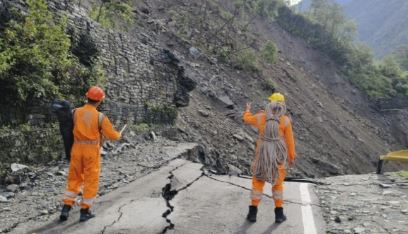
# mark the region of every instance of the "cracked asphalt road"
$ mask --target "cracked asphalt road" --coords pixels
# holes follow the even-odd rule
[[[273,201],[270,197],[270,185],[265,187],[265,195],[259,209],[258,222],[254,224],[247,223],[245,219],[248,208],[251,180],[232,176],[224,176],[212,175],[202,169],[202,165],[181,159],[176,159],[152,173],[138,179],[124,187],[118,189],[100,198],[95,210],[97,216],[85,223],[78,223],[79,214],[78,209],[72,210],[70,219],[64,223],[58,223],[58,215],[49,223],[35,230],[19,230],[25,233],[141,233],[272,233],[298,234],[303,233],[325,233],[324,223],[315,196],[311,192],[310,201],[305,201],[301,194],[302,183],[286,183],[285,197],[286,201],[285,208],[288,217],[287,221],[279,225],[274,224]],[[172,191],[171,196],[165,196],[164,190],[167,186],[167,191]],[[316,225],[310,230],[310,219]],[[310,207],[311,213],[305,213],[306,207]]]

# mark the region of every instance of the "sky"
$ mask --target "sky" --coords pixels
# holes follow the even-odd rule
[[[288,0],[290,1],[290,5],[294,5],[300,2],[302,0]]]

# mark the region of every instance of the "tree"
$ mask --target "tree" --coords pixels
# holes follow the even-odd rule
[[[402,75],[402,71],[399,65],[395,59],[396,58],[390,57],[386,57],[379,66],[381,71],[384,76],[395,78],[399,77]]]
[[[63,17],[58,23],[55,23],[52,15],[48,10],[47,6],[44,0],[28,0],[28,15],[20,22],[12,19],[8,24],[1,39],[0,50],[0,84],[2,93],[6,94],[7,102],[15,103],[22,106],[28,100],[56,96],[60,94],[58,85],[62,85],[70,79],[69,74],[69,69],[74,65],[74,60],[69,51],[71,45],[69,36],[65,33],[66,27],[66,18]]]
[[[275,62],[276,58],[276,54],[277,50],[276,45],[273,41],[268,41],[265,45],[262,51],[262,56],[268,63],[273,64]]]
[[[49,11],[45,0],[27,0],[28,6],[28,11],[26,16],[16,13],[5,25],[4,31],[0,33],[0,92],[3,96],[0,100],[0,104],[3,108],[9,107],[8,112],[16,112],[22,115],[30,114],[24,109],[28,106],[35,105],[39,103],[47,102],[51,99],[56,98],[68,98],[73,101],[83,95],[84,90],[92,83],[96,83],[101,76],[100,70],[98,70],[94,67],[85,67],[79,63],[78,58],[73,55],[71,51],[71,41],[69,35],[66,33],[67,23],[66,17],[60,16],[59,20],[55,20],[53,14]],[[20,116],[20,120],[24,121],[24,116]]]
[[[406,46],[402,46],[395,51],[392,56],[394,57],[396,61],[400,66],[403,70],[408,71],[408,45],[404,45]]]
[[[116,27],[120,23],[129,23],[133,22],[134,13],[132,7],[129,5],[128,0],[119,1],[117,0],[100,0],[99,7],[94,7],[90,15],[94,20],[98,22],[103,26],[107,28],[112,28]]]
[[[331,0],[312,0],[311,5],[309,11],[305,13],[308,18],[314,22],[323,26],[326,31],[327,31],[336,38],[348,41],[354,39],[356,32],[356,26],[354,22],[347,19],[346,15],[345,17],[343,7]]]

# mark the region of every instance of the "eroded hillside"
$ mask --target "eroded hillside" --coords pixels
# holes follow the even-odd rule
[[[403,138],[395,139],[390,130],[399,129],[399,122],[394,123],[394,117],[386,115],[375,110],[366,96],[348,82],[336,68],[335,64],[323,54],[311,49],[305,42],[290,35],[273,22],[267,21],[260,17],[254,17],[249,24],[249,34],[257,37],[249,46],[259,53],[263,45],[272,39],[279,49],[277,62],[273,65],[263,64],[263,72],[259,74],[237,70],[227,64],[213,62],[215,58],[210,54],[204,54],[197,59],[190,55],[189,48],[197,45],[185,39],[177,43],[171,42],[172,49],[181,59],[189,77],[198,83],[196,90],[191,93],[192,100],[189,106],[181,109],[181,115],[178,121],[179,131],[184,138],[205,144],[210,164],[222,167],[227,163],[245,170],[248,166],[252,155],[252,143],[246,134],[255,139],[256,135],[251,129],[243,127],[240,116],[246,102],[252,102],[262,106],[270,92],[264,79],[271,79],[276,85],[276,89],[286,94],[290,111],[293,119],[297,142],[298,160],[296,171],[309,176],[316,176],[347,173],[359,173],[373,171],[379,154],[383,153],[394,147],[401,147]],[[204,1],[193,3],[187,2],[157,1],[154,5],[150,3],[148,18],[153,18],[161,22],[168,22],[165,27],[166,32],[159,35],[163,44],[174,40],[179,33],[177,30],[183,22],[179,22],[168,12],[178,12],[193,20],[201,16],[194,13],[206,6]],[[199,34],[212,34],[197,27],[190,28],[192,41],[197,40]],[[226,1],[221,1],[215,6],[234,13],[234,7]],[[212,9],[206,19],[215,18],[216,9]],[[232,37],[240,37],[239,32],[231,31]],[[248,22],[244,20],[240,23]]]

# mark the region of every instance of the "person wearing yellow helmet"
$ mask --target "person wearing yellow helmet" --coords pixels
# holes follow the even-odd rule
[[[277,102],[281,102],[283,103],[285,102],[285,98],[283,94],[277,92],[275,93],[274,93],[268,97],[268,99],[271,103],[273,101]]]
[[[295,159],[295,145],[291,121],[286,114],[285,96],[280,93],[274,93],[267,99],[270,101],[266,106],[264,110],[255,114],[251,114],[251,104],[247,104],[246,109],[243,115],[243,120],[245,124],[251,125],[258,129],[259,136],[256,144],[255,157],[251,167],[253,176],[252,182],[251,203],[247,217],[247,221],[256,222],[257,208],[263,195],[263,189],[265,182],[269,182],[273,185],[272,189],[273,197],[275,204],[275,223],[281,223],[287,219],[283,212],[283,183],[286,173],[286,163],[288,162],[291,167]]]

